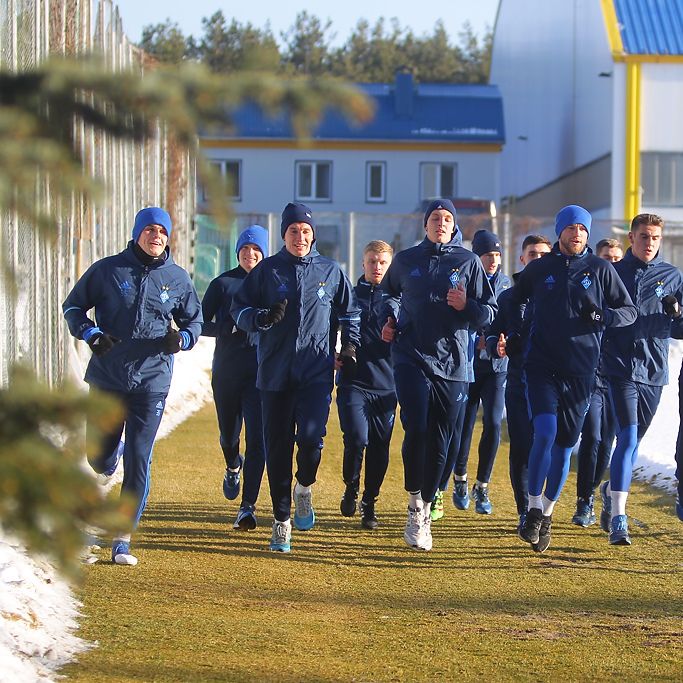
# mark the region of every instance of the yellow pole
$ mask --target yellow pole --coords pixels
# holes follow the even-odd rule
[[[625,156],[624,218],[628,225],[634,216],[640,212],[640,110],[641,68],[639,62],[626,62],[626,111]]]

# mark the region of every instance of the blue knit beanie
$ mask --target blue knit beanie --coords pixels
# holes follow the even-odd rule
[[[312,211],[309,207],[302,203],[288,203],[282,212],[281,227],[281,234],[283,238],[288,227],[294,223],[308,223],[315,233],[315,223],[312,215]]]
[[[556,216],[555,227],[555,232],[558,237],[565,228],[571,225],[580,224],[584,226],[590,235],[592,218],[590,213],[582,207],[577,205],[568,205],[561,209]]]
[[[172,232],[172,222],[168,213],[164,210],[158,207],[148,207],[139,211],[136,216],[132,234],[133,241],[137,243],[141,233],[149,225],[155,224],[163,226],[166,230],[169,240]]]
[[[424,226],[426,227],[429,217],[434,210],[440,209],[444,209],[448,211],[452,214],[454,223],[457,222],[456,210],[451,200],[447,199],[435,199],[428,205],[424,215]]]
[[[497,235],[485,229],[481,229],[474,234],[472,241],[472,250],[476,255],[481,256],[484,254],[492,252],[498,252],[502,254],[502,249],[501,242]]]
[[[248,244],[252,244],[258,247],[265,259],[268,255],[268,231],[260,225],[254,224],[244,229],[238,237],[236,244],[235,252],[238,256],[241,248]]]

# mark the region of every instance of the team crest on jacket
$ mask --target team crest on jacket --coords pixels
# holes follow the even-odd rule
[[[317,290],[317,294],[320,300],[324,300],[326,294],[326,290],[324,288],[325,282],[319,282],[319,289]]]
[[[581,281],[581,285],[587,290],[591,285],[592,284],[592,280],[590,278],[588,273],[584,273],[584,277]]]
[[[458,269],[454,269],[451,273],[449,277],[449,281],[450,281],[452,287],[455,288],[458,284],[460,280],[460,274]]]
[[[163,285],[161,289],[160,298],[160,299],[162,303],[166,303],[168,301],[169,297],[168,291],[170,289],[168,285]]]
[[[655,293],[657,297],[661,299],[664,294],[664,290],[663,285],[665,284],[661,281],[659,281],[655,290]]]

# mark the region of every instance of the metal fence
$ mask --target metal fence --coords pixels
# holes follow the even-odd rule
[[[148,205],[163,205],[173,217],[172,247],[175,260],[187,268],[193,255],[193,220],[195,200],[194,162],[175,146],[170,136],[158,126],[155,138],[143,144],[118,141],[82,125],[76,127],[75,138],[88,165],[86,172],[100,180],[105,189],[103,201],[95,204],[75,195],[66,206],[50,195],[49,184],[39,177],[36,183],[36,202],[54,217],[56,228],[51,243],[38,239],[33,226],[13,212],[0,211],[1,257],[13,268],[17,289],[16,297],[6,282],[0,281],[0,385],[6,384],[10,367],[18,360],[30,364],[41,378],[53,385],[72,372],[80,374],[78,353],[86,353],[84,348],[77,350],[62,318],[61,303],[76,280],[94,260],[121,250],[127,244],[136,211]],[[142,55],[125,36],[117,7],[109,0],[3,0],[0,4],[0,69],[18,73],[33,68],[51,55],[81,55],[94,52],[101,54],[112,72],[126,69],[143,70]]]

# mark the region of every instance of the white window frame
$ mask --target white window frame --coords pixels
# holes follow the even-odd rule
[[[385,161],[366,161],[366,203],[386,203],[386,189],[387,165]],[[381,168],[381,195],[377,197],[371,195],[371,188],[372,184],[371,179],[371,173],[373,168]]]
[[[431,200],[439,198],[451,198],[457,196],[457,178],[458,164],[455,162],[420,162],[420,175],[419,179],[420,195],[420,200]],[[451,167],[453,171],[453,186],[450,191],[445,191],[442,187],[442,169],[445,167]],[[429,167],[435,167],[436,172],[434,193],[427,193],[425,179],[425,173]]]
[[[297,201],[320,202],[332,202],[333,162],[330,160],[297,160],[295,163],[295,197]],[[317,179],[317,172],[318,166],[329,166],[328,178],[328,196],[322,196],[318,194]],[[310,167],[311,171],[311,191],[310,195],[302,194],[300,184],[300,169],[306,166]]]
[[[642,203],[651,206],[666,206],[677,207],[683,205],[683,191],[678,189],[681,185],[681,174],[683,174],[683,154],[679,152],[641,152],[641,182],[643,189]]]
[[[227,195],[233,202],[237,202],[241,201],[242,177],[242,159],[209,159],[208,163],[213,166],[217,167],[223,179],[226,179],[228,166],[230,164],[236,164],[237,168],[237,180],[235,189],[236,193],[232,195],[228,193]],[[204,186],[200,186],[199,196],[203,202],[208,202],[208,191]]]

